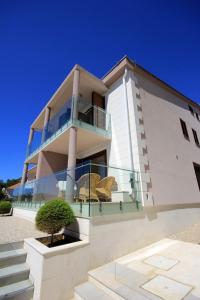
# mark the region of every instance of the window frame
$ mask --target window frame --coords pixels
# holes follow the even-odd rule
[[[197,132],[196,130],[192,128],[193,136],[196,146],[200,147],[200,144]]]
[[[194,162],[193,161],[193,166],[196,178],[198,187],[199,187],[199,192],[200,190],[200,178],[198,176],[198,170],[196,169],[199,169],[200,171],[200,165]]]
[[[195,112],[192,106],[188,104],[188,108],[190,112],[194,117],[195,113]]]
[[[185,120],[184,122],[180,117],[180,122],[182,130],[183,135],[186,140],[190,141],[190,139],[187,127]]]

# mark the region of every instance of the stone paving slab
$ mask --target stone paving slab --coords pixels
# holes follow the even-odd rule
[[[169,259],[169,258],[159,255],[152,255],[154,256],[149,257],[143,261],[145,262],[143,263],[146,263],[153,266],[154,267],[156,267],[163,270],[167,270],[166,271],[172,268],[174,265],[178,263],[178,260]]]
[[[192,289],[192,287],[178,282],[164,276],[158,275],[148,282],[141,287],[153,294],[157,295],[161,298],[167,300],[180,300],[184,298]]]
[[[27,220],[13,216],[10,216],[6,217],[0,217],[0,244],[10,243],[12,242],[21,241],[25,239],[25,238],[36,237],[40,237],[45,236],[45,233],[38,231],[33,223]]]

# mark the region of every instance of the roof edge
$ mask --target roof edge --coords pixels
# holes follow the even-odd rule
[[[126,55],[125,55],[101,78],[102,80],[106,78],[106,76],[107,76],[125,60],[126,60],[132,65],[134,69],[138,69],[137,68],[144,72],[153,78],[157,80],[164,85],[169,89],[171,90],[182,97],[188,102],[191,104],[196,106],[200,111],[200,105],[197,101],[193,100],[166,82],[146,69],[135,61],[130,58]]]

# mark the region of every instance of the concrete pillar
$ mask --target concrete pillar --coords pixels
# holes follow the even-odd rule
[[[31,145],[33,140],[34,134],[34,128],[30,128],[29,136],[28,140],[27,151],[26,156],[30,156],[29,155],[31,152]]]
[[[36,180],[37,180],[41,177],[40,173],[41,174],[42,163],[43,157],[43,153],[41,150],[38,155],[38,159],[36,173]]]
[[[74,70],[73,85],[72,97],[73,101],[73,119],[76,119],[77,117],[77,106],[79,95],[79,90],[80,76],[80,72],[78,68]]]
[[[77,128],[73,127],[70,128],[69,137],[69,142],[68,159],[68,167],[66,168],[70,169],[74,168],[76,165],[76,160],[77,144]]]
[[[77,128],[73,126],[70,128],[69,137],[68,160],[68,164],[67,169],[68,169],[67,176],[66,181],[67,179],[66,192],[66,200],[71,201],[73,200],[73,194],[75,178],[75,174],[77,147]],[[73,85],[73,93],[72,97],[73,101],[73,119],[77,119],[77,104],[79,96],[79,94],[80,72],[77,67],[74,72]]]
[[[50,107],[46,107],[45,111],[44,122],[43,126],[42,139],[42,144],[45,140],[46,134],[46,127],[49,121],[50,117],[51,108]]]
[[[28,169],[28,163],[24,163],[23,174],[22,173],[21,185],[24,185],[26,181],[27,177]]]
[[[46,107],[45,112],[43,127],[42,140],[43,143],[45,136],[45,128],[49,120],[50,116],[50,111],[51,111],[50,107]],[[36,172],[36,180],[40,178],[42,176],[40,176],[42,165],[43,152],[41,150],[38,155],[37,169]]]
[[[30,145],[32,143],[34,135],[34,128],[30,128],[29,138],[28,141],[28,145]]]

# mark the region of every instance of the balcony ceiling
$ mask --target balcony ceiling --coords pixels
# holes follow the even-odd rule
[[[98,146],[103,143],[105,142],[106,143],[109,139],[108,137],[101,135],[86,129],[81,128],[77,128],[77,157],[79,153],[90,151],[89,150],[92,148]],[[42,151],[49,151],[58,153],[68,155],[69,139],[69,129],[62,133],[54,140],[43,148],[42,147]],[[38,153],[37,153],[25,162],[30,163],[37,164],[38,158]]]

